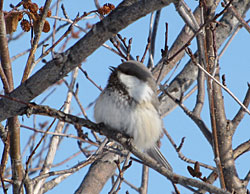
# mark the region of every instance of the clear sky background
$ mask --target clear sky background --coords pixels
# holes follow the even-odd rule
[[[221,74],[226,74],[226,82],[229,89],[242,101],[247,90],[247,84],[250,80],[250,34],[243,28],[236,36],[230,46],[220,60]],[[209,145],[193,121],[186,116],[181,109],[177,108],[164,118],[164,125],[176,143],[179,144],[182,137],[186,137],[182,152],[186,157],[211,165],[215,166],[213,159],[213,153]],[[97,50],[83,62],[83,69],[87,71],[89,76],[99,85],[104,88],[110,72],[108,66],[116,66],[120,64],[120,57],[102,47]],[[173,43],[184,24],[181,18],[175,11],[175,7],[172,5],[162,10],[156,44],[156,49],[155,62],[158,62],[161,56],[160,51],[164,46],[165,22],[168,22],[169,28],[169,47]],[[149,15],[130,25],[130,26],[119,33],[124,37],[133,38],[132,51],[133,56],[139,55],[142,56],[146,45],[148,34],[148,28],[150,19]],[[162,138],[162,151],[170,163],[173,167],[175,173],[190,177],[186,168],[188,164],[178,158],[178,156],[174,149],[170,144],[166,137]],[[79,72],[77,81],[80,87],[79,95],[82,103],[85,108],[99,96],[100,91],[88,81],[81,72]],[[65,181],[48,193],[50,194],[73,193],[80,184],[88,169],[84,168],[68,178]],[[154,193],[171,193],[173,190],[171,183],[162,176],[153,170],[150,170],[149,187],[149,194]],[[90,0],[81,1],[79,0],[64,0],[63,3],[70,18],[74,19],[78,12],[81,14],[95,9],[94,1]],[[250,116],[246,115],[238,128],[233,140],[233,148],[237,147],[240,143],[250,139]],[[55,164],[63,160],[79,150],[76,140],[68,138],[61,145],[56,156]],[[53,95],[48,98],[44,104],[57,109],[61,107],[65,100],[67,89],[65,85],[57,86]],[[29,48],[30,34],[29,32],[19,40],[10,44],[10,55],[13,56]],[[140,171],[142,166],[133,162],[133,166],[126,171],[125,178],[137,186],[140,184],[141,173]],[[237,159],[236,164],[240,177],[244,178],[249,169],[249,164],[250,154],[247,153]],[[229,95],[223,92],[226,106],[226,112],[228,119],[232,119],[240,107]],[[13,67],[16,87],[20,84],[21,74],[27,59],[27,55],[13,62]],[[80,155],[63,166],[52,170],[61,170],[72,166],[85,159],[83,155]],[[205,107],[201,115],[210,129],[210,123],[209,112],[207,106],[208,102],[206,96]],[[26,129],[22,129],[21,137],[22,145],[26,144],[28,136],[32,133]],[[195,93],[184,103],[191,111],[195,102],[196,93]],[[34,100],[38,105],[44,97],[51,92],[50,88]],[[180,71],[189,59],[187,55],[181,62],[175,75]],[[137,193],[124,183],[120,193],[125,193],[126,189],[131,193]],[[80,111],[76,104],[75,100],[72,100],[73,105],[72,114],[78,114]],[[32,118],[20,117],[20,121],[26,124],[28,123],[32,126]],[[114,0],[107,1],[99,0],[100,4],[109,3],[117,5],[122,1]],[[189,6],[193,9],[198,5],[198,1],[187,1]],[[90,119],[93,119],[93,106],[86,111]],[[37,116],[37,122],[48,120],[48,117]],[[110,189],[110,184],[107,184],[101,193],[107,193]],[[208,176],[210,171],[203,168],[201,170],[204,176]],[[43,66],[43,63],[39,63],[33,72],[35,72]],[[69,134],[76,134],[75,128],[70,127]],[[178,185],[183,194],[192,192],[183,189]],[[196,40],[193,40],[191,48],[196,49]],[[92,24],[97,23],[97,19],[87,20]],[[8,6],[9,2],[5,0],[5,10],[9,10]],[[43,5],[43,0],[36,1],[39,6]],[[73,45],[77,40],[70,40],[69,46]],[[83,21],[78,24],[84,27],[87,22]],[[29,156],[29,152],[23,156],[24,161]],[[51,26],[54,20],[49,18]],[[51,54],[45,59],[50,60]],[[47,35],[42,35],[42,40]],[[15,5],[17,1],[11,1]],[[85,35],[81,32],[80,37]],[[67,79],[70,80],[70,73]],[[59,15],[62,16],[61,9]],[[0,88],[2,88],[2,83],[0,83]],[[17,31],[20,32],[20,26]],[[247,19],[250,15],[248,12]],[[51,40],[47,43],[51,44]],[[2,149],[2,141],[0,146]],[[54,15],[55,11],[51,13]],[[57,22],[60,24],[64,22]],[[111,45],[108,41],[107,44]]]

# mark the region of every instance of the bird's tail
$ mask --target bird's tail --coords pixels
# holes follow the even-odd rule
[[[154,159],[159,163],[168,169],[168,170],[173,171],[172,167],[171,166],[164,156],[163,155],[157,146],[155,145],[154,147],[147,150],[147,154]]]

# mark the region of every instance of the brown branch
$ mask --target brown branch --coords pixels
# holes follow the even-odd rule
[[[27,95],[21,95],[21,99],[27,102],[34,98],[41,93],[51,85],[55,83],[61,79],[65,76],[77,66],[87,57],[103,44],[103,43],[133,22],[144,16],[148,13],[161,8],[170,4],[174,0],[164,0],[159,2],[158,0],[147,0],[142,2],[134,1],[129,4],[123,3],[117,7],[114,11],[98,23],[81,39],[77,43],[64,53],[59,55],[45,65],[28,80],[23,84],[16,89],[15,92],[10,95],[13,97],[17,97],[19,92]],[[8,101],[7,105],[5,100],[0,100],[0,107],[8,106],[7,110],[8,111],[4,110],[5,114],[2,114],[2,108],[0,108],[0,121],[11,115],[17,115],[17,108],[20,112],[22,106],[18,105],[18,109],[16,106],[18,104]],[[139,13],[138,10],[142,10]]]
[[[18,58],[22,56],[31,51],[31,48],[28,49],[18,54],[11,57],[11,62],[12,62]],[[44,45],[53,35],[53,33],[52,33],[49,35],[43,40],[38,44],[37,48],[38,48]],[[58,32],[63,28],[69,24],[67,23],[60,25],[56,30],[56,32]]]
[[[114,38],[111,38],[110,40],[113,45],[116,49],[118,51],[114,52],[117,53],[121,58],[122,56],[122,58],[127,60],[127,58],[123,53],[120,47],[120,42]]]
[[[243,185],[244,184],[247,188],[248,183],[249,185],[250,177],[250,170],[249,170],[245,178],[244,179]]]
[[[232,129],[234,133],[236,129],[239,124],[243,118],[245,114],[245,110],[241,107],[235,116],[232,120],[231,122],[232,126]],[[244,107],[248,107],[250,102],[250,84],[248,84],[248,89],[244,100],[243,103],[246,106]]]
[[[52,46],[42,53],[40,57],[34,62],[33,63],[31,67],[30,65],[30,70],[32,70],[35,65],[39,62],[52,51],[53,51],[54,48],[65,38],[67,38],[68,34],[70,34],[73,28],[73,27],[80,19],[81,18],[84,16],[85,18],[85,15],[84,15],[80,17],[77,17],[64,33]],[[67,43],[67,39],[66,42],[63,46]],[[56,57],[55,55],[54,57]]]
[[[194,114],[185,107],[179,100],[174,98],[168,91],[163,88],[161,88],[162,91],[172,99],[175,103],[179,105],[180,109],[181,107],[182,109],[195,123],[200,129],[203,134],[206,138],[208,142],[209,142],[211,146],[212,144],[212,135],[211,133],[204,122],[203,122],[201,118]]]
[[[150,34],[151,42],[149,50],[149,58],[148,62],[147,67],[151,69],[154,65],[154,60],[155,48],[155,44],[157,32],[158,30],[160,17],[161,13],[161,9],[159,10],[157,10],[156,13],[154,20],[154,25],[153,23],[152,29]]]
[[[221,95],[218,97],[214,96],[217,94],[215,93],[221,91],[217,88],[216,92],[214,90],[214,84],[212,84],[211,80],[208,76],[207,81],[208,95],[209,101],[209,105],[211,124],[212,128],[213,140],[213,144],[215,159],[216,164],[219,172],[221,187],[224,189],[226,189],[225,180],[225,176],[224,178],[223,171],[221,161],[220,153],[219,148],[218,135],[219,131],[223,130],[220,125],[220,128],[218,128],[217,123],[217,116],[215,110],[216,108],[221,117],[220,124],[222,124],[225,119],[224,108],[224,104],[221,98],[223,96]],[[211,61],[211,60],[208,59],[208,56],[213,56],[213,54],[207,52],[210,52],[206,50],[206,58],[208,66],[206,67],[208,68],[207,71],[210,72],[210,70],[214,67]],[[220,105],[221,105],[220,108],[222,108],[221,112],[219,112],[219,108],[215,106],[215,104],[219,106]],[[207,39],[212,38],[207,36],[206,35]],[[215,99],[217,99],[219,100],[215,102]],[[209,47],[205,48],[208,49]],[[211,40],[206,40],[209,41]]]
[[[81,71],[90,82],[101,91],[102,91],[102,88],[99,86],[90,78],[85,70],[84,71],[80,65],[79,68]]]
[[[147,52],[149,49],[151,43],[151,39],[149,36],[147,43],[144,53],[140,61],[142,64],[144,62]]]
[[[8,130],[9,128],[7,142],[5,142],[3,156],[1,163],[1,164],[5,165],[1,167],[1,170],[4,170],[7,162],[8,156],[8,151],[9,151],[11,159],[11,165],[13,166],[12,171],[13,189],[13,193],[18,193],[20,184],[20,182],[22,179],[23,173],[22,169],[23,170],[21,161],[20,142],[20,130],[19,121],[17,116],[8,119],[7,122]],[[5,75],[8,82],[8,88],[6,85],[5,90],[6,95],[14,89],[12,70],[9,54],[9,51],[6,33],[5,23],[3,10],[2,9],[3,1],[1,1],[0,18],[0,45],[1,65]]]
[[[43,28],[45,20],[46,17],[49,10],[50,5],[52,1],[53,0],[46,0],[43,10],[41,18],[39,22],[37,30],[35,30],[35,37],[33,42],[32,43],[32,47],[30,52],[29,55],[24,72],[22,80],[23,83],[28,78],[31,70],[31,65],[34,58],[35,53],[38,45]]]
[[[225,6],[225,7],[222,11],[215,15],[212,19],[208,20],[203,24],[200,27],[192,36],[188,35],[189,36],[182,34],[182,36],[187,36],[188,39],[184,44],[182,39],[179,43],[177,40],[176,44],[180,43],[175,47],[178,47],[173,49],[175,50],[173,54],[171,54],[171,57],[166,58],[168,59],[162,58],[160,61],[153,71],[154,75],[156,78],[159,77],[159,79],[157,79],[157,83],[159,83],[171,69],[174,65],[175,65],[176,61],[180,60],[180,55],[181,53],[184,54],[183,52],[187,46],[189,46],[191,42],[200,32],[204,27],[215,21],[226,12],[228,8],[232,1],[232,0]],[[162,76],[159,76],[159,71],[161,71]],[[171,61],[175,63],[170,65]],[[181,48],[179,45],[182,45]],[[199,9],[198,7],[197,9]],[[197,12],[198,14],[198,11]],[[167,64],[169,65],[166,65]],[[163,66],[165,67],[162,67]]]
[[[210,192],[221,194],[230,194],[223,190],[217,188],[209,184],[192,179],[181,176],[173,173],[168,170],[160,165],[154,160],[134,147],[133,142],[124,134],[116,130],[111,129],[106,127],[102,124],[96,124],[88,120],[71,115],[45,106],[32,105],[30,108],[29,113],[44,115],[55,117],[62,121],[88,128],[96,132],[106,136],[118,142],[140,159],[147,165],[174,182],[180,184],[184,186],[192,186],[202,188]]]
[[[39,175],[31,180],[32,183],[35,184],[39,181],[43,179],[45,179],[49,177],[59,175],[66,174],[70,173],[71,174],[88,165],[94,162],[96,159],[95,157],[91,157],[85,161],[78,164],[69,169],[58,171],[53,171],[40,175]]]
[[[184,140],[186,138],[182,138],[182,140],[179,146],[177,146],[171,137],[168,133],[166,129],[164,127],[163,131],[164,133],[170,141],[170,142],[175,149],[178,154],[178,157],[182,160],[186,162],[192,164],[194,164],[198,161],[190,159],[184,156],[182,152],[181,151],[181,147],[183,146]],[[212,166],[208,165],[204,163],[200,163],[199,161],[200,166],[204,166],[202,167],[209,169],[214,170],[216,169]]]
[[[55,20],[53,25],[52,38],[52,46],[55,42],[56,28],[57,24],[57,20]],[[58,16],[59,9],[59,5],[61,1],[62,0],[57,0],[56,3],[56,9],[55,16]],[[53,53],[53,48],[51,52]]]
[[[212,128],[213,140],[213,144],[215,159],[216,164],[219,170],[220,179],[222,188],[226,189],[223,173],[222,167],[220,159],[219,144],[218,142],[217,129],[215,110],[215,104],[213,94],[214,91],[211,89],[213,88],[212,83],[210,80],[210,77],[208,77],[207,84],[208,85],[207,87],[209,100],[209,104],[210,116]],[[206,56],[207,72],[210,72],[210,68],[211,70],[214,66],[214,61],[207,57],[209,56],[213,56],[213,50],[211,50],[211,47],[207,47],[206,45],[212,45],[211,40],[212,42],[211,33],[206,27],[206,43],[205,48],[206,50],[205,54]],[[194,56],[191,51],[191,49],[187,48],[187,52],[191,58],[194,64],[198,64],[197,63]],[[223,112],[224,109],[220,110]]]
[[[10,89],[8,81],[6,76],[3,70],[2,65],[0,62],[0,75],[3,85],[4,90],[8,92],[6,93],[9,93]]]
[[[144,165],[142,167],[142,172],[141,185],[139,189],[140,194],[147,194],[148,192],[148,184],[149,174],[149,170],[148,166]]]
[[[27,126],[23,125],[21,125],[21,127],[35,132],[38,133],[40,133],[50,135],[64,137],[76,139],[79,141],[85,142],[92,145],[97,146],[98,146],[98,144],[91,141],[89,141],[86,139],[84,139],[80,137],[74,135],[61,133],[51,132],[46,130],[46,131],[41,130]]]
[[[119,170],[119,173],[116,180],[113,184],[111,190],[110,189],[109,193],[119,193],[117,192],[121,189],[121,185],[124,180],[124,172],[132,165],[132,161],[130,159],[130,153],[128,153],[125,160],[123,165],[121,169],[120,165],[120,161],[118,159],[118,161],[116,160],[114,161],[117,166],[118,172]]]
[[[43,141],[47,135],[47,133],[51,128],[54,123],[55,123],[56,119],[56,117],[51,123],[41,138],[35,147],[32,151],[28,158],[28,160],[26,162],[26,166],[24,179],[23,179],[22,183],[24,183],[25,179],[28,174],[29,170],[29,163],[30,163],[32,158],[36,151]]]
[[[10,147],[9,142],[10,142],[9,138],[10,140],[9,134],[10,133],[6,132],[6,137],[2,137],[1,135],[1,139],[3,140],[4,145],[4,149],[2,155],[1,162],[0,171],[0,175],[2,186],[2,188],[5,194],[7,194],[7,190],[5,186],[4,179],[4,174],[6,166],[8,160],[8,156]],[[3,128],[3,126],[0,127],[4,129],[2,130],[6,130]]]
[[[242,17],[238,12],[233,5],[230,5],[229,8],[230,12],[234,13],[233,14],[239,21],[246,30],[250,33],[250,26],[248,24]],[[226,3],[228,3],[228,1],[226,0],[223,1]],[[222,1],[222,6],[226,6],[225,5]]]
[[[233,150],[233,154],[234,160],[235,160],[243,154],[247,152],[248,151],[250,151],[250,140],[247,141],[243,143]],[[206,182],[211,184],[215,183],[214,182],[217,178],[218,177],[217,170],[214,170],[208,177]],[[248,183],[248,182],[249,181],[245,182],[245,179],[243,184],[246,186],[244,187],[246,187]],[[199,190],[200,193],[206,193],[206,191]]]
[[[1,78],[4,84],[5,88],[6,88],[5,93],[7,93],[11,92],[14,88],[14,86],[12,74],[12,69],[10,60],[8,44],[7,40],[5,23],[3,10],[1,8],[0,13],[0,47],[1,65]],[[0,2],[3,3],[3,1]],[[2,71],[3,69],[3,73]]]
[[[235,148],[233,152],[233,156],[235,160],[242,155],[247,152],[250,151],[250,140],[247,140],[247,141],[241,144]]]
[[[233,0],[231,0],[224,8],[220,13],[216,14],[213,18],[208,20],[203,24],[200,27],[190,38],[185,45],[181,48],[172,56],[168,58],[168,61],[172,61],[178,54],[184,50],[185,50],[186,47],[189,46],[194,37],[196,37],[198,33],[200,33],[201,30],[206,26],[215,21],[222,15],[225,13],[231,4]]]
[[[168,65],[168,57],[169,53],[168,42],[168,23],[165,23],[165,44],[164,49],[161,50],[162,59],[163,57],[164,59],[164,60],[159,72],[158,77],[157,75],[156,83],[159,84],[161,80],[160,79],[161,76],[163,72],[164,65]]]
[[[1,80],[2,80],[5,92],[5,93],[9,93],[13,88],[13,84],[11,68],[9,57],[8,46],[6,38],[6,31],[5,27],[4,14],[2,9],[3,7],[3,0],[1,0],[0,5],[0,57],[1,55],[0,72]],[[0,171],[0,175],[3,191],[6,194],[7,192],[3,179],[6,166],[8,159],[8,155],[10,147],[10,135],[8,131],[6,137],[2,138],[4,145],[4,149],[2,154]],[[1,124],[1,133],[4,129],[5,130],[3,126]],[[12,85],[10,87],[9,83],[10,84]]]

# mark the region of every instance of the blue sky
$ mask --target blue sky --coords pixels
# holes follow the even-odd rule
[[[228,88],[242,101],[247,89],[247,82],[249,82],[250,64],[249,65],[250,57],[249,52],[250,38],[249,33],[243,28],[237,35],[225,53],[220,60],[221,70],[221,75],[226,73],[226,80]],[[186,137],[182,152],[188,158],[209,164],[214,166],[212,150],[193,121],[186,116],[181,109],[177,108],[164,118],[164,123],[165,127],[178,145],[182,137]],[[89,76],[100,86],[105,87],[110,72],[108,66],[117,66],[120,62],[120,57],[102,47],[97,50],[83,62],[82,68],[87,71]],[[184,23],[176,13],[173,5],[162,10],[156,45],[155,63],[160,59],[160,51],[164,46],[165,21],[169,23],[169,47],[173,43],[182,28]],[[142,55],[144,51],[148,34],[149,16],[146,16],[119,33],[128,38],[133,37],[132,52],[133,56]],[[172,166],[175,173],[190,177],[186,169],[187,163],[179,159],[175,151],[165,136],[162,140],[162,151]],[[80,87],[79,96],[84,107],[86,107],[97,98],[100,92],[79,72],[77,81]],[[51,194],[70,193],[74,192],[81,182],[88,169],[89,168],[85,168],[71,176],[57,187],[47,193]],[[149,193],[169,193],[174,190],[168,180],[154,171],[150,169],[149,188]],[[73,19],[77,13],[87,12],[95,9],[93,1],[81,1],[74,0],[70,1],[62,1],[68,13],[69,17]],[[68,138],[64,140],[57,153],[55,163],[60,162],[79,150],[76,140]],[[239,126],[233,140],[233,146],[236,147],[241,142],[248,140],[250,136],[250,118],[247,114]],[[59,109],[64,102],[67,90],[66,85],[56,86],[56,91],[44,104]],[[10,43],[10,50],[11,56],[24,50],[29,47],[30,34],[28,33],[17,42]],[[140,181],[140,173],[141,165],[134,163],[132,167],[125,173],[125,178],[139,187]],[[229,95],[224,92],[226,111],[228,119],[232,119],[240,107]],[[27,59],[27,55],[13,62],[13,68],[15,80],[15,86],[19,85],[24,65]],[[249,169],[243,168],[247,166],[250,154],[248,153],[236,160],[239,176],[243,178]],[[60,170],[65,168],[69,168],[78,162],[84,160],[84,155],[79,155],[78,157],[62,166],[52,170]],[[210,129],[209,112],[207,106],[207,98],[206,96],[205,107],[202,113],[202,117]],[[21,137],[23,146],[27,143],[27,138],[32,132],[22,129]],[[191,111],[195,102],[195,94],[194,94],[184,103]],[[34,100],[37,104],[41,101],[52,89],[50,88]],[[32,118],[20,117],[20,121],[24,124],[32,126]],[[72,102],[72,114],[78,114],[80,111],[76,104],[75,99]],[[99,0],[100,4],[111,3],[117,5],[120,1],[115,0],[109,1]],[[131,193],[135,193],[131,188],[123,184],[121,194],[127,190]],[[182,61],[177,73],[181,70],[185,63],[190,58],[186,57]],[[37,116],[37,122],[41,122],[48,119],[47,117]],[[110,188],[110,184],[107,184],[101,193],[107,193]],[[198,1],[193,1],[188,5],[193,8],[198,5]],[[92,119],[92,107],[87,110],[88,117]],[[208,176],[210,171],[202,168],[202,172],[204,176]],[[72,134],[76,134],[75,129],[71,126],[68,133]],[[35,72],[43,66],[43,63],[39,63],[33,72]],[[179,186],[177,187],[184,193],[192,193]],[[78,40],[71,40],[67,46],[73,45]],[[93,24],[98,20],[95,19],[87,21]],[[9,10],[7,1],[5,1],[5,9]],[[80,26],[85,26],[86,22],[80,22]],[[51,54],[45,59],[50,60]],[[48,19],[52,25],[53,19]],[[65,80],[70,80],[71,74]],[[41,0],[36,3],[42,5]],[[24,161],[27,156],[30,154],[25,154]],[[192,45],[197,45],[194,41]],[[192,49],[197,46],[191,46]],[[80,34],[81,38],[84,34]],[[43,35],[42,39],[47,35]],[[21,31],[19,26],[18,31]],[[37,53],[36,57],[40,56]],[[0,82],[0,89],[2,87]]]

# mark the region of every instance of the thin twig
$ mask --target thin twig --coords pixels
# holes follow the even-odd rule
[[[143,63],[146,56],[146,54],[150,46],[151,42],[151,38],[149,36],[147,43],[144,53],[140,61],[142,63]]]
[[[147,194],[148,192],[148,186],[149,174],[149,170],[148,166],[144,165],[142,166],[142,170],[141,185],[139,189],[140,193],[141,194]]]
[[[79,68],[88,80],[96,87],[101,91],[102,91],[102,88],[99,86],[90,78],[85,70],[84,71],[80,65]]]
[[[119,172],[119,176],[117,176],[117,178],[113,185],[112,186],[112,187],[109,193],[115,193],[113,192],[117,193],[120,190],[121,184],[122,183],[124,178],[123,179],[124,170],[122,169],[126,168],[127,164],[128,165],[130,158],[131,153],[129,152],[127,155],[122,168],[121,170],[119,164],[121,162],[117,161],[117,165]],[[116,192],[115,190],[116,188]]]
[[[231,35],[229,39],[228,39],[218,55],[219,60],[220,59],[224,53],[231,43],[234,38],[241,28],[241,25],[238,25],[234,30]]]
[[[226,87],[222,84],[209,73],[198,63],[197,62],[193,56],[192,57],[192,53],[190,49],[188,47],[187,49],[187,53],[192,59],[195,65],[197,65],[199,68],[200,69],[210,78],[217,84],[222,88],[237,102],[244,110],[245,111],[250,115],[250,111],[247,108],[233,93]]]
[[[163,57],[164,59],[163,63],[160,69],[160,71],[157,77],[156,82],[158,84],[159,84],[161,75],[163,71],[164,65],[167,65],[169,60],[168,59],[169,52],[168,45],[168,23],[165,23],[165,44],[164,49],[161,50],[162,59]]]
[[[230,4],[229,9],[233,14],[239,21],[246,30],[250,33],[250,25],[249,27],[248,22],[245,21],[242,17],[237,11],[233,5],[231,5]],[[222,1],[222,6],[224,7],[225,5]],[[228,1],[226,0],[223,1],[226,3],[228,3]]]
[[[148,38],[149,40],[149,38],[152,39],[152,34],[153,22],[154,12],[152,12],[150,18],[149,29]],[[152,52],[151,47],[150,45],[149,52],[149,61],[147,66],[150,70],[153,66],[153,52],[152,54],[151,50]]]
[[[232,120],[233,127],[232,130],[235,131],[235,130],[239,124],[240,122],[243,118],[245,114],[245,112],[243,108],[241,107],[235,116]],[[244,100],[243,103],[246,107],[248,107],[250,102],[250,84],[248,84],[248,89]]]
[[[204,27],[214,21],[215,21],[222,15],[226,12],[233,0],[230,0],[230,1],[224,8],[221,12],[217,14],[211,19],[207,21],[203,24],[200,27],[189,39],[186,43],[187,44],[185,44],[172,56],[168,58],[168,61],[171,61],[177,56],[190,45],[191,42]]]
[[[184,161],[191,164],[195,164],[197,161],[190,159],[184,156],[181,151],[181,147],[183,146],[184,138],[182,141],[180,145],[181,146],[177,146],[165,128],[163,128],[163,131],[164,133],[167,137],[172,145],[175,149],[178,154],[179,158]],[[215,170],[215,167],[214,167],[210,165],[204,164],[206,163],[200,163],[199,161],[200,166],[204,166],[203,167],[208,169]]]
[[[11,57],[11,62],[12,62],[18,58],[22,56],[31,51],[31,49],[28,49],[16,55]],[[44,40],[39,43],[37,47],[38,48],[44,45],[45,43],[46,42],[52,37],[53,33],[51,33],[51,34],[47,36]],[[58,32],[63,28],[69,24],[66,24],[68,23],[64,24],[60,26],[56,29],[56,32]]]
[[[32,47],[30,52],[29,55],[24,72],[23,76],[22,81],[23,82],[28,78],[30,73],[31,73],[31,65],[34,57],[35,51],[36,53],[37,48],[40,38],[42,31],[44,25],[45,19],[49,10],[50,5],[52,1],[53,0],[46,0],[43,10],[41,18],[39,23],[38,26],[37,30],[35,32],[35,37],[33,42],[32,43]]]
[[[21,125],[22,128],[30,130],[35,132],[38,133],[46,134],[56,136],[71,138],[76,139],[79,141],[85,142],[92,145],[97,146],[99,145],[96,143],[91,142],[93,141],[89,141],[80,137],[70,134],[67,134],[55,132],[51,132],[46,130],[46,131],[41,130],[27,126],[23,125]]]
[[[52,38],[52,45],[53,45],[55,41],[56,29],[57,24],[57,20],[55,20],[53,25]],[[59,5],[61,0],[57,0],[56,3],[56,11],[55,15],[58,16],[59,9]],[[52,56],[54,59],[53,54],[53,48],[52,51]]]
[[[250,178],[250,169],[244,179],[244,184],[246,188],[248,184],[249,184]]]
[[[70,33],[75,23],[79,21],[79,18],[76,18],[73,23],[72,23],[64,34],[54,43],[51,47],[41,54],[39,58],[34,62],[33,61],[32,66],[29,67],[31,71],[35,66],[36,64],[40,62],[43,58],[49,54],[52,50],[56,46]]]
[[[86,161],[78,163],[78,164],[69,169],[58,171],[54,171],[50,172],[40,175],[39,175],[36,177],[35,177],[31,180],[34,184],[41,180],[45,179],[49,177],[59,175],[66,174],[70,173],[71,174],[88,165],[94,162],[97,159],[93,156],[92,156],[86,160]]]
[[[199,128],[210,144],[211,145],[213,145],[212,139],[212,135],[210,131],[202,119],[198,116],[194,114],[185,107],[182,102],[177,99],[176,99],[170,94],[165,90],[163,86],[161,87],[160,85],[160,88],[162,91],[163,92],[169,96],[175,103],[179,105],[179,106],[185,113],[188,116],[192,119]]]

